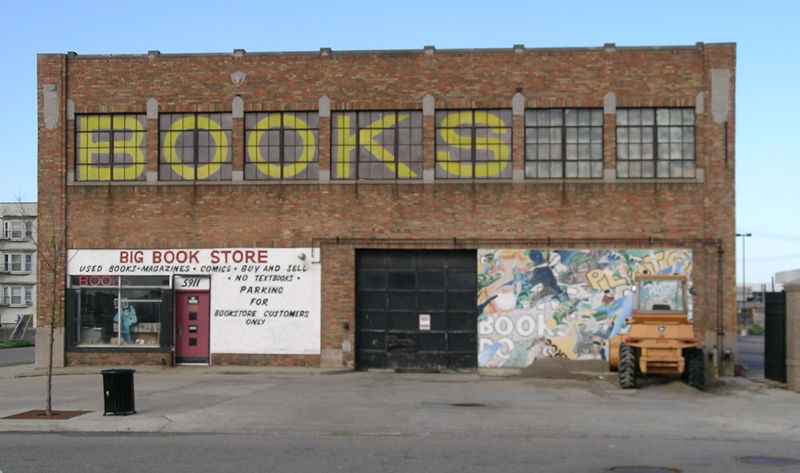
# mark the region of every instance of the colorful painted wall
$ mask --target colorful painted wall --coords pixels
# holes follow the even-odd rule
[[[635,274],[685,274],[691,283],[692,250],[680,249],[589,250],[485,249],[478,252],[478,320],[479,346],[478,363],[480,367],[525,367],[539,359],[549,357],[562,357],[570,359],[607,359],[608,339],[627,329],[625,322],[633,309],[632,287]],[[692,316],[691,298],[688,315]]]

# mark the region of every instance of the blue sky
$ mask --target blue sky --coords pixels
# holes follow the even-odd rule
[[[790,1],[546,1],[477,2],[471,1],[282,1],[196,1],[192,2],[139,0],[135,2],[95,1],[50,1],[36,2],[7,0],[0,4],[0,40],[4,46],[1,97],[5,112],[0,115],[0,131],[5,147],[0,159],[0,201],[36,200],[36,54],[41,53],[116,54],[143,54],[150,50],[172,53],[227,52],[237,49],[252,51],[317,51],[324,46],[335,50],[420,49],[429,44],[439,48],[509,48],[518,43],[530,47],[591,47],[611,43],[628,46],[693,45],[698,42],[737,42],[736,164],[737,168],[737,231],[754,235],[746,240],[746,281],[768,283],[775,272],[800,268],[800,219],[795,216],[800,197],[800,155],[794,146],[800,133],[789,128],[800,112],[800,56],[797,47],[800,42],[800,2]],[[737,280],[742,278],[741,238],[737,240]]]

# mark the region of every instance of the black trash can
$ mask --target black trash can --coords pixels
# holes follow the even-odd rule
[[[104,401],[104,416],[108,414],[123,415],[135,414],[133,374],[136,370],[124,369],[102,370],[103,379]]]

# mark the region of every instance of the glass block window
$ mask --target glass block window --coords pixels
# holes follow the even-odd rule
[[[268,180],[283,179],[302,180],[317,179],[319,174],[318,153],[319,114],[315,112],[259,112],[245,114],[245,146],[244,179],[249,180]]]
[[[228,113],[175,113],[173,114],[160,114],[159,119],[160,151],[159,160],[159,179],[165,181],[196,180],[231,180],[231,155],[232,115]]]
[[[512,122],[512,113],[509,108],[499,110],[471,110],[437,111],[435,115],[436,149],[436,158],[435,177],[442,179],[462,179],[511,178],[513,173],[511,162]]]
[[[77,115],[75,122],[75,177],[77,181],[114,181],[145,180],[146,134],[146,115],[122,114],[120,115]]]
[[[603,109],[542,109],[525,111],[525,172],[527,178],[603,178]]]
[[[331,124],[332,143],[331,166],[333,179],[365,179],[370,180],[393,179],[421,179],[423,174],[422,131],[422,111],[359,111],[333,113]]]
[[[695,112],[693,108],[642,108],[640,109],[617,109],[616,115],[617,129],[617,178],[694,178],[696,174],[695,149]]]

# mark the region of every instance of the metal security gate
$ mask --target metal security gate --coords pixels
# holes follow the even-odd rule
[[[477,255],[475,251],[395,250],[358,250],[356,257],[357,280],[356,317],[356,363],[358,369],[382,368],[423,371],[473,369],[477,368],[477,350],[476,281]]]
[[[765,307],[764,360],[765,378],[784,383],[786,382],[786,357],[787,353],[786,332],[786,292],[768,292],[766,294]]]

